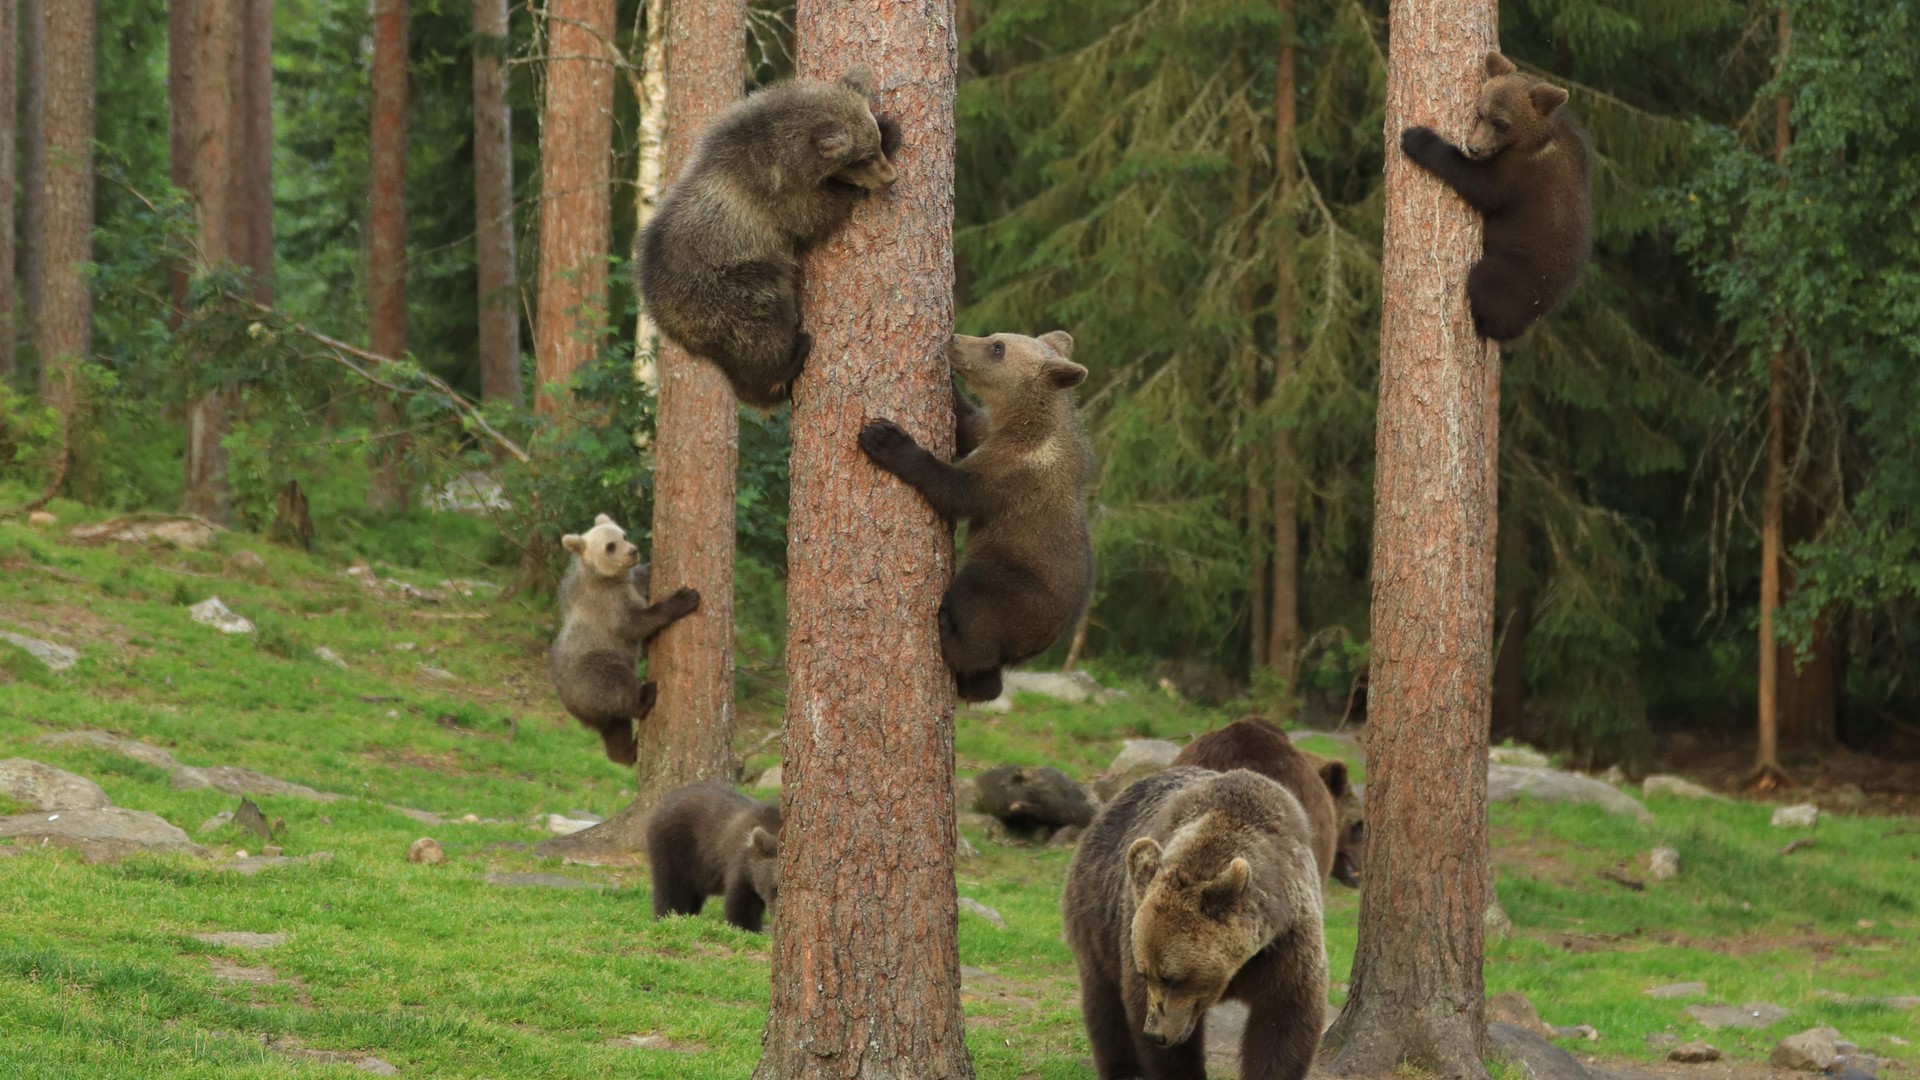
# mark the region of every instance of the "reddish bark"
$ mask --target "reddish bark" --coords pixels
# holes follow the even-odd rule
[[[20,246],[21,298],[25,336],[37,335],[36,323],[43,300],[46,160],[45,102],[46,84],[45,0],[20,0],[19,12],[20,122],[18,145],[20,161]]]
[[[550,0],[547,6],[547,82],[541,136],[542,188],[539,231],[539,276],[535,331],[536,409],[544,414],[561,411],[562,399],[554,395],[599,348],[606,332],[606,262],[611,239],[611,151],[614,74],[612,55],[615,16],[613,0]]]
[[[79,370],[91,357],[91,293],[85,265],[91,261],[91,232],[93,225],[93,143],[95,127],[96,11],[94,0],[64,0],[58,19],[48,21],[44,36],[46,168],[44,198],[44,293],[37,330],[37,351],[41,361],[41,397],[59,414],[63,428],[61,459],[55,466],[56,477],[63,475],[71,454],[71,429],[82,403]]]
[[[8,182],[0,182],[0,384],[10,380],[16,368],[15,221],[15,188],[11,178],[15,177],[17,108],[17,85],[15,72],[17,0],[0,0],[0,176]]]
[[[194,189],[196,132],[193,116],[194,92],[192,76],[195,49],[195,0],[173,0],[168,6],[168,77],[170,181],[174,188],[190,197]],[[173,325],[177,328],[185,318],[193,267],[190,258],[176,262],[170,274],[170,296]]]
[[[233,87],[235,148],[232,159],[233,258],[251,273],[254,299],[271,307],[274,297],[272,151],[272,0],[238,0],[238,43]]]
[[[374,0],[370,158],[369,259],[369,347],[375,354],[401,359],[407,351],[406,251],[406,218],[407,0]],[[407,505],[403,416],[396,402],[384,397],[376,402],[376,420],[381,438],[376,445],[367,505],[378,512],[398,512]]]
[[[195,0],[193,17],[191,190],[196,206],[197,247],[203,270],[211,270],[237,257],[234,247],[232,184],[235,116],[233,83],[238,49],[238,0]],[[219,522],[227,517],[226,453],[220,443],[229,428],[229,394],[215,389],[189,402],[183,505],[187,511]]]
[[[1774,622],[1781,596],[1780,574],[1782,518],[1786,482],[1786,390],[1789,344],[1782,344],[1774,353],[1769,363],[1768,446],[1763,492],[1763,514],[1757,654],[1757,742],[1753,781],[1763,791],[1786,779],[1778,761],[1779,711],[1779,652]],[[1783,166],[1792,140],[1789,98],[1776,98],[1774,153],[1775,162]],[[1777,13],[1778,63],[1784,67],[1791,40],[1788,8],[1782,4]]]
[[[517,272],[514,253],[513,172],[511,145],[511,112],[507,102],[506,54],[509,25],[508,0],[474,0],[474,94],[476,209],[476,253],[479,311],[479,361],[482,399],[521,402]]]

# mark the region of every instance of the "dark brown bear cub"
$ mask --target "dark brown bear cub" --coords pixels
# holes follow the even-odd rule
[[[562,626],[548,653],[550,675],[563,704],[572,715],[601,734],[608,759],[627,766],[637,761],[636,725],[651,712],[657,692],[653,682],[642,683],[635,674],[642,646],[662,629],[697,609],[700,595],[692,588],[681,588],[656,605],[649,602],[650,578],[648,566],[638,563],[638,549],[612,519],[602,513],[587,534],[567,534],[561,541],[573,558],[558,592]]]
[[[1519,337],[1539,318],[1555,310],[1573,293],[1591,250],[1589,171],[1592,154],[1587,138],[1565,108],[1568,91],[1518,73],[1512,63],[1496,52],[1486,55],[1487,81],[1479,99],[1477,120],[1462,152],[1427,126],[1404,129],[1400,147],[1409,158],[1438,177],[1484,216],[1484,255],[1468,274],[1467,289],[1475,323],[1482,336],[1504,343]]]
[[[698,915],[708,895],[723,896],[725,921],[747,931],[761,931],[764,913],[777,902],[777,843],[782,821],[778,803],[758,803],[721,783],[701,783],[682,788],[665,797],[650,817],[645,830],[651,873],[655,919],[672,914]]]
[[[1336,762],[1337,770],[1323,771],[1277,727],[1260,717],[1248,717],[1196,737],[1178,753],[1172,764],[1225,772],[1242,767],[1280,783],[1299,801],[1309,823],[1315,861],[1323,877],[1333,874],[1338,847],[1338,813],[1334,787],[1347,788],[1345,766]]]
[[[960,457],[952,464],[939,460],[889,419],[871,419],[858,436],[859,446],[875,464],[914,487],[937,513],[951,522],[969,521],[964,560],[937,613],[943,656],[954,673],[959,697],[969,701],[991,700],[1001,694],[1001,668],[1043,653],[1072,628],[1089,600],[1093,579],[1093,558],[1083,499],[1093,461],[1072,392],[1088,372],[1070,359],[1074,342],[1066,332],[1056,331],[1036,339],[1014,334],[953,338],[947,349],[950,365],[986,403],[984,416],[955,390]]]
[[[1224,773],[1174,766],[1129,786],[1096,820],[1076,851],[1063,898],[1066,933],[1078,963],[1083,1015],[1101,1080],[1147,1076],[1159,1080],[1205,1080],[1204,1014],[1222,999],[1239,1000],[1250,1008],[1239,1054],[1242,1080],[1300,1080],[1309,1072],[1322,1031],[1328,978],[1322,931],[1321,881],[1312,852],[1310,827],[1298,801],[1279,784],[1245,769]]]
[[[866,194],[887,189],[896,179],[890,159],[899,145],[899,129],[889,118],[873,116],[868,100],[871,74],[857,66],[836,82],[794,80],[761,90],[726,110],[706,127],[688,164],[664,196],[636,245],[637,282],[649,313],[663,332],[691,352],[718,365],[744,403],[769,409],[787,400],[812,342],[800,329],[798,285],[799,251],[838,230]]]

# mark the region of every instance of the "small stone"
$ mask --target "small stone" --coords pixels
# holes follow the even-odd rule
[[[1597,1029],[1589,1025],[1582,1024],[1573,1026],[1555,1025],[1550,1026],[1550,1033],[1552,1038],[1576,1038],[1588,1041],[1599,1041],[1601,1037]]]
[[[398,643],[393,646],[397,651],[410,652],[417,649],[417,643],[410,641],[407,641]]]
[[[267,568],[265,560],[258,554],[252,551],[242,550],[234,553],[226,560],[229,567],[233,570],[248,574],[257,574],[265,572]]]
[[[443,849],[436,841],[430,838],[423,837],[415,840],[409,847],[406,856],[409,863],[432,865],[444,863],[446,859]]]
[[[1890,1044],[1903,1047],[1911,1045],[1910,1041],[1902,1037],[1895,1035],[1888,1035],[1887,1040]]]
[[[654,1034],[628,1035],[609,1040],[607,1044],[612,1047],[651,1050],[673,1050],[678,1049],[672,1041],[663,1035]]]
[[[1601,776],[1602,781],[1616,787],[1622,786],[1626,781],[1626,773],[1616,764],[1610,766]]]
[[[1729,800],[1707,788],[1692,781],[1677,776],[1665,774],[1656,774],[1645,777],[1641,785],[1643,795],[1650,797],[1658,795],[1672,797],[1701,799],[1725,802]]]
[[[546,824],[549,831],[555,835],[569,835],[573,833],[582,831],[593,826],[597,822],[583,819],[570,818],[562,814],[552,813],[547,816]]]
[[[314,649],[314,656],[321,661],[332,665],[343,670],[348,668],[347,662],[331,649],[325,646],[319,646]]]
[[[1812,804],[1800,804],[1800,805],[1780,807],[1775,810],[1771,818],[1772,827],[1795,828],[1809,828],[1817,825],[1820,813],[1819,808]]]
[[[1703,995],[1708,991],[1704,982],[1685,982],[1652,987],[1643,992],[1648,996],[1661,999],[1668,999]]]
[[[1006,929],[1005,920],[996,910],[968,897],[959,897],[959,909],[979,917],[1000,929]]]
[[[88,809],[104,809],[112,805],[104,790],[90,779],[25,758],[10,758],[0,762],[0,794],[30,809],[45,810]]]
[[[216,596],[189,607],[189,612],[194,621],[211,626],[225,634],[253,633],[255,628],[250,621],[232,611]]]
[[[1810,1072],[1824,1072],[1833,1066],[1839,1057],[1837,1043],[1840,1037],[1836,1030],[1828,1027],[1820,1027],[1807,1030],[1780,1040],[1773,1049],[1769,1058],[1770,1063],[1780,1068]]]
[[[778,790],[783,786],[783,764],[777,764],[764,771],[752,785],[755,789]]]
[[[1704,1042],[1687,1042],[1668,1051],[1667,1060],[1689,1064],[1705,1063],[1718,1060],[1721,1055],[1718,1049]]]
[[[284,850],[282,846],[269,844],[263,846],[261,853],[264,857],[279,857],[283,855]]]
[[[1672,847],[1663,846],[1652,849],[1649,856],[1650,874],[1655,881],[1669,881],[1679,876],[1681,869],[1681,861],[1679,852]]]
[[[250,853],[245,849],[237,849],[235,853],[236,860],[245,860],[250,857]]]
[[[74,666],[80,656],[76,650],[40,639],[0,630],[0,640],[8,642],[24,650],[55,672],[64,671]]]
[[[419,671],[428,677],[440,681],[448,682],[457,681],[458,677],[446,669],[429,665],[421,665]]]
[[[52,513],[42,510],[38,510],[30,513],[28,517],[28,523],[35,527],[49,527],[57,524],[58,518]]]
[[[469,813],[464,815],[459,819],[462,824],[478,824],[481,820],[478,815],[473,813]]]
[[[1759,1002],[1750,1002],[1740,1006],[1717,1004],[1692,1005],[1683,1010],[1685,1015],[1711,1030],[1725,1028],[1762,1029],[1773,1025],[1786,1017],[1787,1010],[1774,1004]]]

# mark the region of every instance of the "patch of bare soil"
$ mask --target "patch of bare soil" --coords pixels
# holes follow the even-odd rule
[[[130,650],[131,632],[124,626],[77,605],[69,604],[34,605],[0,604],[0,625],[8,625],[24,633],[83,650],[88,646],[109,643],[118,651]],[[9,566],[5,572],[12,573],[13,569]]]
[[[1750,784],[1755,750],[1751,739],[1708,739],[1686,734],[1670,737],[1661,756],[1664,770],[1678,773],[1725,794],[1772,803],[1814,802],[1829,810],[1866,815],[1920,816],[1920,761],[1854,751],[1842,746],[1816,753],[1785,751],[1781,757],[1788,783],[1757,792]]]

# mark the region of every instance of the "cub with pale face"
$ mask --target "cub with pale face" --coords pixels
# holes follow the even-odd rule
[[[721,783],[698,783],[666,795],[647,822],[646,834],[656,920],[672,914],[697,915],[710,895],[723,896],[724,918],[732,925],[755,933],[761,930],[764,916],[778,901],[778,841],[782,821],[778,802],[759,803]]]
[[[1476,327],[1483,336],[1502,343],[1520,337],[1536,320],[1560,307],[1574,291],[1591,251],[1590,147],[1586,136],[1564,107],[1568,91],[1523,74],[1495,51],[1484,59],[1489,78],[1480,96],[1476,123],[1463,151],[1426,126],[1403,130],[1400,147],[1410,159],[1439,178],[1484,216],[1483,258],[1469,272],[1467,289]]]
[[[549,673],[563,704],[572,715],[601,735],[608,759],[627,766],[637,762],[636,725],[650,713],[658,693],[653,682],[640,682],[635,672],[644,644],[673,622],[697,610],[700,595],[692,588],[681,588],[656,605],[649,602],[650,568],[638,562],[638,549],[612,519],[603,513],[585,534],[567,534],[561,541],[573,558],[558,592],[562,626],[549,651]]]
[[[1146,1076],[1160,1080],[1206,1080],[1204,1016],[1220,1000],[1238,1000],[1250,1007],[1240,1052],[1240,1076],[1249,1080],[1301,1080],[1309,1071],[1324,1027],[1327,969],[1322,930],[1321,886],[1310,825],[1298,801],[1279,783],[1244,769],[1223,773],[1177,766],[1138,780],[1105,809],[1082,839],[1070,869],[1063,902],[1067,936],[1078,961],[1083,1015],[1101,1080]]]
[[[1061,330],[1035,338],[1003,333],[987,337],[954,336],[947,349],[950,366],[983,399],[986,409],[977,409],[955,388],[957,460],[942,462],[889,419],[871,419],[858,436],[859,447],[874,463],[917,489],[936,513],[951,522],[968,521],[964,559],[937,613],[943,653],[963,700],[984,702],[1000,695],[1003,668],[1043,653],[1072,628],[1089,601],[1093,582],[1093,555],[1083,500],[1093,460],[1072,392],[1086,377],[1087,369],[1071,361],[1073,339]]]

